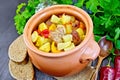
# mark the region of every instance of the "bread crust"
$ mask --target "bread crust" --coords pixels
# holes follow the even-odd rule
[[[9,47],[8,54],[9,58],[14,61],[16,62],[20,62],[24,61],[27,55],[27,48],[25,44],[23,39],[23,35],[19,36],[16,40],[13,41]]]
[[[30,58],[26,64],[26,60],[25,60],[22,62],[21,63],[15,62],[11,60],[9,60],[9,71],[12,77],[16,79],[17,80],[34,80],[34,69],[32,64],[30,60]]]

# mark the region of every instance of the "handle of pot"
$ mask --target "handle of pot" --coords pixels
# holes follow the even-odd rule
[[[86,48],[83,54],[82,55],[81,60],[80,58],[80,63],[85,63],[95,59],[98,57],[100,50],[100,48],[97,42],[92,39],[89,41],[89,43]]]

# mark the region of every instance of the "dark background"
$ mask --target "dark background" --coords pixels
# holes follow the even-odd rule
[[[27,0],[0,0],[0,80],[14,80],[11,76],[9,72],[8,65],[9,58],[8,55],[8,51],[9,45],[20,35],[18,35],[16,30],[15,27],[13,17],[15,16],[15,12],[18,4],[22,2],[27,2]],[[36,72],[35,74],[36,80],[53,80],[53,78],[52,77],[45,74],[39,71],[35,68],[35,72]]]

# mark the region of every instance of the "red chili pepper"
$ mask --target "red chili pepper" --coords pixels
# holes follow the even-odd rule
[[[100,80],[114,80],[115,74],[115,69],[110,66],[110,59],[109,62],[107,66],[101,67],[100,72]]]
[[[45,37],[46,38],[50,37],[49,36],[49,31],[50,30],[46,29],[42,31],[41,30],[40,35],[41,35]]]
[[[111,67],[105,66],[101,68],[100,71],[100,80],[114,80],[115,73],[115,69]]]
[[[115,80],[120,80],[120,56],[116,56],[114,61],[115,73]]]

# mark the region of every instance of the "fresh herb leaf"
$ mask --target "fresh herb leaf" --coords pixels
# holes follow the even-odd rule
[[[93,20],[94,24],[93,22],[94,25],[93,29],[94,28],[93,30],[95,35],[100,35],[98,36],[104,35],[105,32],[102,30],[106,29],[101,25],[100,26],[101,22],[100,18],[99,18],[95,16],[94,15]]]
[[[101,36],[95,35],[95,41],[99,42],[98,41],[100,40]]]
[[[119,38],[120,34],[120,28],[119,27],[115,29],[115,32],[116,34],[114,38],[116,40]]]
[[[92,12],[96,13],[97,11],[97,6],[99,6],[98,1],[99,0],[90,0],[86,2],[86,7],[92,11]]]
[[[16,15],[14,17],[15,26],[17,31],[18,31],[18,34],[22,34],[26,23],[27,21],[35,13],[35,8],[38,5],[38,3],[40,3],[40,1],[39,0],[28,0],[28,4],[26,5],[26,3],[22,3],[17,6]],[[23,8],[25,9],[23,10]],[[25,8],[24,8],[25,7]]]
[[[118,43],[119,45],[120,43],[119,44],[120,38],[120,32],[119,28],[120,24],[120,1],[118,0],[94,0],[96,1],[91,0],[87,0],[85,4],[87,8],[91,10],[93,13],[94,11],[94,14],[90,14],[91,17],[93,21],[94,27],[94,35],[101,36],[108,35],[109,37],[108,39],[112,41],[114,45],[114,47],[118,49],[119,47]],[[95,38],[97,39],[96,36]],[[92,5],[93,4],[95,5]]]
[[[116,45],[116,49],[120,49],[120,40],[116,40],[116,44],[114,45]]]
[[[111,25],[112,27],[114,22],[115,21],[111,20],[111,15],[107,16],[100,16],[101,20],[101,25],[104,25],[106,29],[110,27]]]
[[[76,6],[80,8],[84,5],[85,0],[77,0],[77,3],[73,4]]]
[[[69,4],[69,5],[73,4],[73,1],[71,0],[53,0],[55,1],[59,4]]]
[[[26,3],[22,3],[17,6],[16,14],[21,14],[21,10],[25,5],[26,7]]]
[[[114,42],[114,39],[112,38],[108,35],[106,35],[106,39],[111,41]]]

